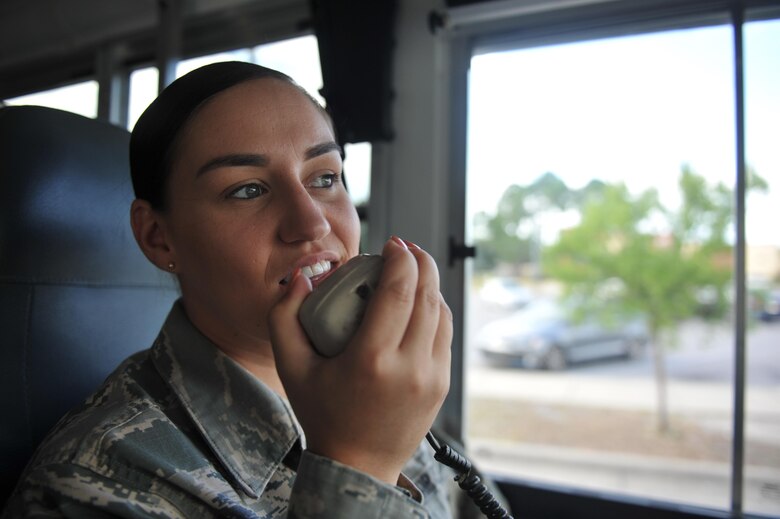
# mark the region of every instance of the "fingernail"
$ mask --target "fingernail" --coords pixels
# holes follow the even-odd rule
[[[394,235],[390,237],[395,243],[401,247],[406,250],[408,250],[408,248],[406,244],[402,239],[397,236]]]
[[[313,287],[312,286],[310,281],[307,277],[302,274],[302,268],[296,268],[293,272],[291,276],[291,281],[289,285],[291,287],[295,286],[299,284],[303,283],[307,290],[311,291]],[[299,281],[299,279],[303,279],[305,281]]]
[[[408,247],[408,248],[413,249],[421,250],[421,247],[416,244],[412,242],[407,240],[403,240],[404,242]]]

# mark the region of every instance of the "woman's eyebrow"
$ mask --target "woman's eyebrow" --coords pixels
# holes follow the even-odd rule
[[[266,155],[258,154],[228,154],[211,159],[198,169],[196,176],[199,176],[211,170],[223,167],[238,167],[245,166],[264,167],[269,164],[269,160]]]
[[[332,151],[337,151],[339,155],[343,157],[343,151],[340,145],[333,141],[317,144],[307,149],[304,154],[305,160],[309,160],[314,158],[328,153]]]
[[[199,176],[211,170],[223,167],[240,167],[244,166],[263,167],[267,167],[270,162],[269,158],[265,155],[261,154],[228,154],[211,159],[198,169],[196,176]],[[341,157],[343,154],[342,147],[333,141],[329,141],[312,146],[305,151],[304,156],[305,160],[309,160],[328,153],[332,151],[337,151]]]

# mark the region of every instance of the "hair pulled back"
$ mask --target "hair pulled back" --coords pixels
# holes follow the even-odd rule
[[[247,80],[273,78],[287,82],[300,90],[316,105],[324,111],[317,101],[286,74],[263,66],[245,62],[232,61],[211,64],[198,68],[179,78],[166,87],[144,112],[138,120],[131,134],[129,153],[132,182],[136,198],[148,201],[154,209],[164,210],[166,206],[166,188],[171,166],[173,149],[178,135],[189,119],[205,101],[222,91]]]

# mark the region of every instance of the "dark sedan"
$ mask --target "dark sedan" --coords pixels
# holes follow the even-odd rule
[[[602,316],[588,315],[584,312],[575,312],[552,300],[543,299],[529,303],[525,308],[505,318],[488,323],[478,332],[475,341],[477,347],[488,359],[521,364],[527,368],[558,370],[566,368],[569,364],[607,358],[626,357],[630,358],[640,355],[648,341],[647,329],[641,319],[606,319]]]

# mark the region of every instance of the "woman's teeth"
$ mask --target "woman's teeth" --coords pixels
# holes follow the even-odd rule
[[[301,274],[309,278],[320,275],[327,272],[331,269],[331,263],[327,261],[321,261],[310,266],[306,266],[301,269]]]
[[[312,265],[303,267],[300,273],[308,278],[310,278],[326,273],[332,269],[332,264],[328,261],[321,261]],[[280,281],[280,285],[285,285],[289,283],[293,273],[289,273],[285,278]]]

